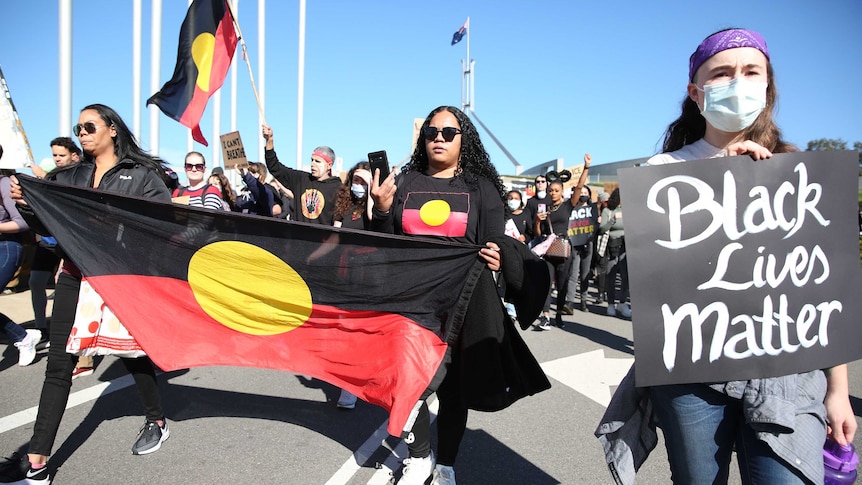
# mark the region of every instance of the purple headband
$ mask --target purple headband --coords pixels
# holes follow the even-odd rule
[[[758,33],[753,31],[742,29],[730,29],[715,33],[707,38],[700,44],[695,52],[691,55],[689,63],[689,77],[691,82],[697,70],[707,59],[722,51],[733,48],[746,47],[752,47],[761,51],[769,60],[769,54],[767,48],[765,39]]]

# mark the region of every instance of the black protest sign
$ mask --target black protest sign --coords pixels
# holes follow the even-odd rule
[[[862,309],[862,282],[856,225],[857,152],[802,152],[776,155],[769,160],[753,161],[749,156],[722,158],[620,170],[621,194],[626,216],[625,233],[632,302],[637,386],[695,382],[714,382],[786,375],[837,365],[862,358],[862,326],[858,324]]]
[[[569,220],[567,234],[569,237],[572,246],[580,246],[588,244],[594,236],[598,228],[598,216],[599,218],[598,208],[596,204],[591,203],[585,206],[574,206]]]

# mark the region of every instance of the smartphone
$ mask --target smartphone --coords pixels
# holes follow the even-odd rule
[[[542,213],[546,212],[546,204],[542,203],[541,203],[537,205],[537,211],[538,213]]]
[[[383,150],[374,152],[368,153],[368,158],[373,178],[374,174],[377,169],[380,171],[379,182],[383,182],[390,173],[390,169],[386,152],[387,151]]]

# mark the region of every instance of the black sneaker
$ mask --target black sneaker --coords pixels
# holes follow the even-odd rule
[[[170,434],[166,420],[162,420],[163,425],[159,427],[158,423],[151,421],[147,421],[140,431],[138,437],[132,447],[132,451],[133,455],[145,455],[156,451],[160,449],[162,443],[169,438]]]
[[[10,457],[3,460],[0,464],[0,483],[7,484],[40,485],[47,485],[51,484],[47,466],[34,471],[30,466],[27,456],[23,456],[16,452]]]

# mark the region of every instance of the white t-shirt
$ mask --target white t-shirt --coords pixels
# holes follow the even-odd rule
[[[658,154],[648,159],[645,165],[657,165],[682,162],[684,161],[714,158],[726,156],[726,150],[715,147],[710,144],[702,138],[695,142],[685,146],[676,151]]]

